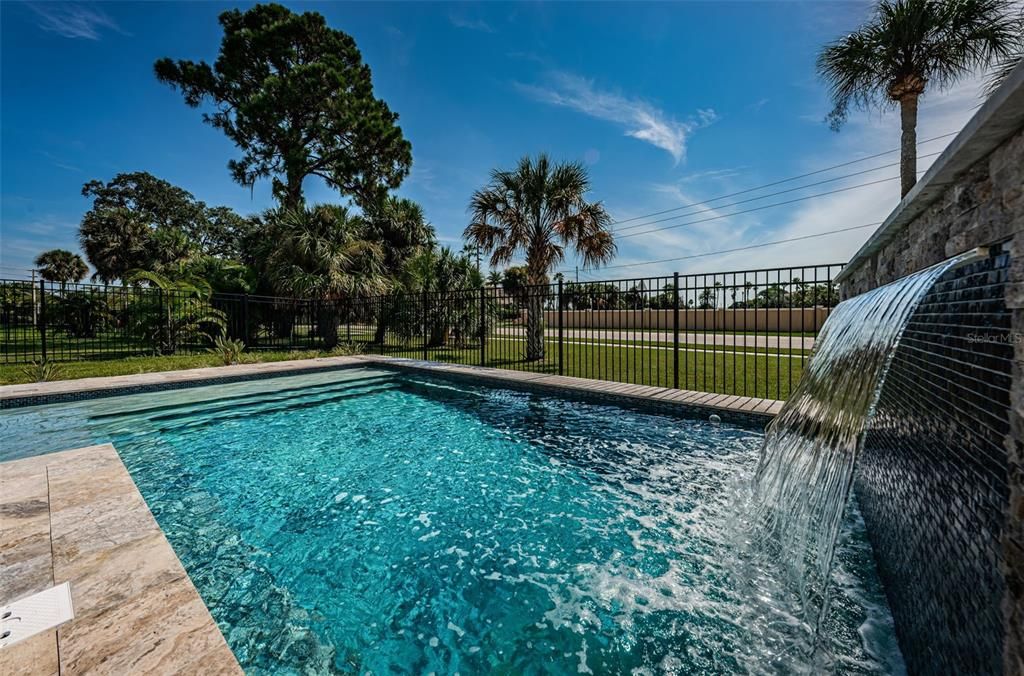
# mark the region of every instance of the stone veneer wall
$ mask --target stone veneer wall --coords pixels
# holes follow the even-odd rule
[[[981,424],[982,412],[1000,417],[1006,424],[990,428],[1001,437],[1006,484],[1003,522],[998,531],[989,531],[1002,550],[998,560],[988,560],[1001,573],[1001,640],[1003,674],[1024,674],[1024,129],[1020,129],[964,172],[935,201],[871,255],[851,264],[840,287],[841,296],[846,299],[978,246],[1004,245],[1006,254],[1006,277],[1001,300],[1010,320],[1005,339],[1013,353],[1010,362],[997,362],[1009,375],[1008,397],[959,401],[957,392],[946,393],[948,404],[977,414],[957,421],[970,439]],[[964,496],[941,490],[927,496],[933,505],[933,514],[944,514],[945,521],[922,522],[919,527],[936,543],[945,542],[961,515],[977,507],[978,496],[963,504]],[[887,588],[891,600],[916,587],[916,570],[896,571]],[[956,579],[956,563],[948,559],[927,570],[951,572],[950,584],[972,585],[970,579]],[[977,621],[966,611],[972,603],[967,603],[954,621],[968,625]],[[945,627],[933,626],[926,630],[932,633],[914,638],[923,646]],[[960,658],[952,655],[941,672],[956,673]],[[934,655],[916,666],[943,664]],[[893,563],[882,560],[884,553],[875,551],[882,569]],[[905,631],[900,644],[912,650]],[[918,367],[923,370],[931,369],[931,359]],[[933,640],[929,650],[939,651],[939,642]],[[962,466],[946,464],[946,469],[952,472]],[[985,491],[983,484],[974,484],[975,491]],[[917,477],[906,474],[903,478],[912,482]],[[901,469],[912,473],[909,463]]]

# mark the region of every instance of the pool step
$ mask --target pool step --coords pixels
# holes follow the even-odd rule
[[[127,416],[138,416],[157,419],[149,414],[167,411],[180,412],[187,410],[208,411],[223,403],[230,406],[252,402],[263,403],[291,399],[297,396],[350,389],[382,383],[391,383],[397,379],[397,375],[389,373],[301,386],[291,387],[267,391],[253,392],[211,398],[193,402],[173,403],[127,410],[122,409],[106,413],[98,413],[90,416],[91,421],[109,418],[123,418]]]
[[[340,391],[324,393],[315,397],[301,395],[275,401],[274,405],[268,406],[265,401],[249,403],[240,407],[236,406],[230,407],[220,406],[213,410],[192,410],[181,413],[170,413],[149,418],[148,421],[156,427],[158,431],[179,430],[186,428],[199,427],[228,420],[308,408],[341,401],[358,398],[400,389],[400,385],[396,383],[345,389]]]

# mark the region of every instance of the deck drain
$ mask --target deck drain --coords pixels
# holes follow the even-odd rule
[[[5,648],[31,637],[61,625],[74,617],[74,612],[71,594],[70,583],[66,582],[0,607],[0,648]]]

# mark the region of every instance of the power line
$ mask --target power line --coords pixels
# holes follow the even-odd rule
[[[901,162],[896,162],[835,177],[759,196],[724,204],[717,205],[713,207],[703,207],[700,211],[678,215],[625,227],[613,233],[617,234],[623,231],[670,221],[679,218],[695,215],[699,213],[747,203],[797,191],[869,173],[899,165]],[[922,158],[931,157],[941,153],[937,152],[919,156]],[[697,206],[705,202],[697,202],[689,206]],[[622,235],[623,237],[632,235]]]
[[[876,222],[866,224],[786,239],[729,249],[690,255],[681,257],[634,263],[623,264],[612,266],[606,266],[599,269],[603,270],[616,269],[674,262],[761,248],[770,246],[815,238],[877,226],[883,222]]]
[[[611,226],[652,217],[706,203],[740,195],[811,176],[848,166],[898,152],[901,148],[896,148],[887,151],[845,162],[809,172],[768,183],[694,203],[634,217],[612,221]],[[918,142],[919,146],[958,134],[959,130],[937,136]]]
[[[676,224],[644,231],[622,235],[621,239],[649,234],[653,233],[721,219],[799,202],[869,186],[899,179],[899,175],[883,179],[864,183],[806,196],[783,201],[730,213]]]

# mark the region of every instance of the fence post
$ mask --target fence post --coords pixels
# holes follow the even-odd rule
[[[486,366],[486,343],[487,329],[486,306],[486,287],[482,286],[480,290],[480,366]]]
[[[561,277],[558,280],[557,296],[558,312],[558,361],[559,375],[564,375],[563,347],[564,326],[563,287],[563,281]]]
[[[243,341],[246,347],[252,347],[250,341],[250,333],[249,329],[250,325],[249,318],[249,294],[244,292],[243,297],[242,313],[243,329]]]
[[[679,319],[680,305],[679,282],[679,273],[675,271],[673,286],[673,304],[674,308],[673,315],[673,331],[674,335],[673,344],[673,389],[679,389]]]
[[[429,334],[427,308],[427,300],[428,296],[425,288],[422,293],[422,306],[423,328],[423,357],[424,361],[427,361],[429,357],[428,352],[428,340]]]
[[[46,362],[48,357],[47,346],[47,320],[46,301],[45,284],[44,280],[40,280],[39,284],[40,300],[40,309],[38,319],[38,328],[41,340],[41,351],[42,361]]]

